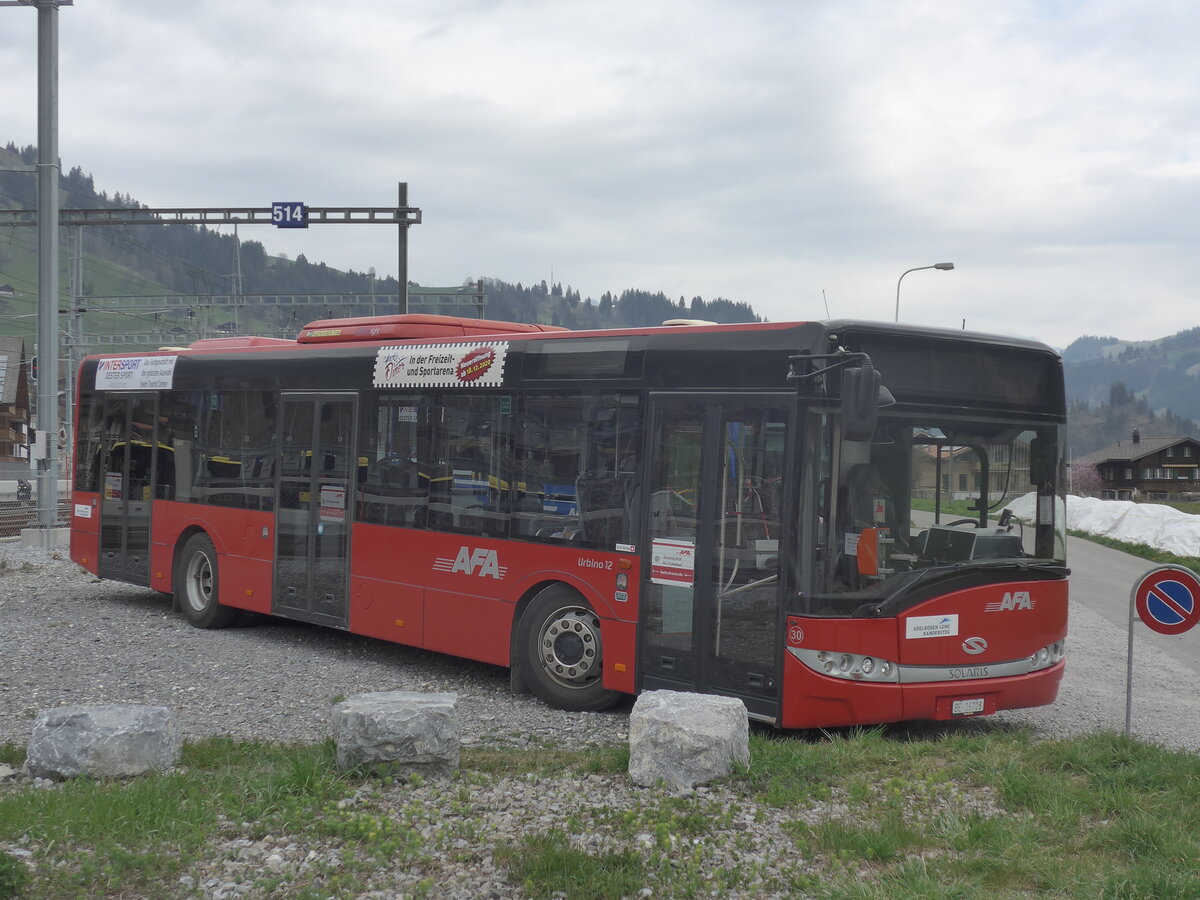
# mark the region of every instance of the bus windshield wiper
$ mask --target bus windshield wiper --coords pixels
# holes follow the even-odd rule
[[[916,588],[934,581],[957,576],[968,571],[997,571],[1013,569],[1058,577],[1067,577],[1070,573],[1069,568],[1060,564],[1026,560],[1013,559],[1004,561],[982,560],[959,562],[952,565],[937,565],[919,571],[915,577],[898,587],[896,591],[881,601],[865,604],[854,610],[852,617],[878,617],[898,605],[899,601],[913,593]]]

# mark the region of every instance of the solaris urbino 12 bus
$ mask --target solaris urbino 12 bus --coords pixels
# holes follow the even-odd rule
[[[230,336],[134,356],[89,356],[79,368],[71,557],[96,575],[173,594],[185,618],[202,629],[227,625],[244,610],[292,618],[511,668],[513,684],[560,708],[594,711],[647,688],[708,692],[740,697],[753,717],[788,729],[974,716],[1053,702],[1063,673],[1068,606],[1062,492],[1065,404],[1061,360],[1043,344],[980,334],[854,321],[677,326],[585,332],[483,320],[410,315],[313,322],[293,340]]]

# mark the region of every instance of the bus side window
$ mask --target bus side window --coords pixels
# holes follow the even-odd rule
[[[155,495],[158,499],[177,500],[193,500],[192,484],[194,436],[199,411],[199,392],[172,391],[161,396],[158,432],[158,457],[156,471]]]
[[[203,485],[199,499],[215,505],[270,511],[274,508],[274,472],[271,464],[263,464],[263,459],[273,458],[277,410],[273,395],[268,391],[220,390],[210,395],[207,426],[204,430],[202,465],[197,473],[198,487]]]
[[[507,423],[512,418],[501,413],[500,398],[495,394],[442,393],[434,417],[434,452],[439,460],[446,460],[450,469],[449,477],[441,479],[437,503],[431,494],[430,513],[431,527],[499,537],[507,536],[512,479],[508,464]]]
[[[634,470],[640,447],[640,422],[636,395],[619,395],[610,394],[589,399],[584,418],[587,425],[586,444],[584,448],[584,465],[577,481],[583,544],[604,549],[613,549],[617,543],[631,543],[634,521],[636,479]]]
[[[81,392],[80,403],[80,425],[77,436],[77,446],[75,462],[75,489],[81,491],[96,492],[101,489],[100,468],[101,464],[103,425],[102,421],[103,407],[103,394],[85,394]]]
[[[363,522],[426,528],[432,490],[440,483],[444,468],[434,456],[431,447],[431,418],[435,404],[431,395],[386,395],[365,396],[360,414],[359,459],[366,461],[365,471],[360,471],[358,518]]]
[[[579,500],[576,481],[581,465],[582,403],[579,397],[525,395],[520,404],[514,431],[513,477],[515,484],[513,503],[513,531],[516,536],[539,541],[576,543],[581,539],[579,520]]]

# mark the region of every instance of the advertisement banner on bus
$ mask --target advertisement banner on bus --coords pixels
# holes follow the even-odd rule
[[[141,356],[109,358],[100,360],[96,368],[95,390],[168,390],[172,388],[176,356],[149,357]]]
[[[377,353],[374,376],[374,386],[387,388],[412,387],[499,386],[502,382],[508,342],[493,342],[485,344],[446,344],[381,347]]]

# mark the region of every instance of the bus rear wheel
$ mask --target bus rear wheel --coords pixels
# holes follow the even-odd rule
[[[530,690],[547,704],[562,709],[577,711],[593,711],[609,708],[620,699],[620,692],[605,689],[602,684],[602,650],[599,618],[578,593],[564,586],[552,586],[539,593],[530,603],[520,621],[517,642],[524,678]]]
[[[185,619],[195,627],[207,629],[227,627],[237,619],[237,611],[219,603],[217,557],[211,539],[201,532],[189,538],[179,556],[175,570],[174,596]]]

